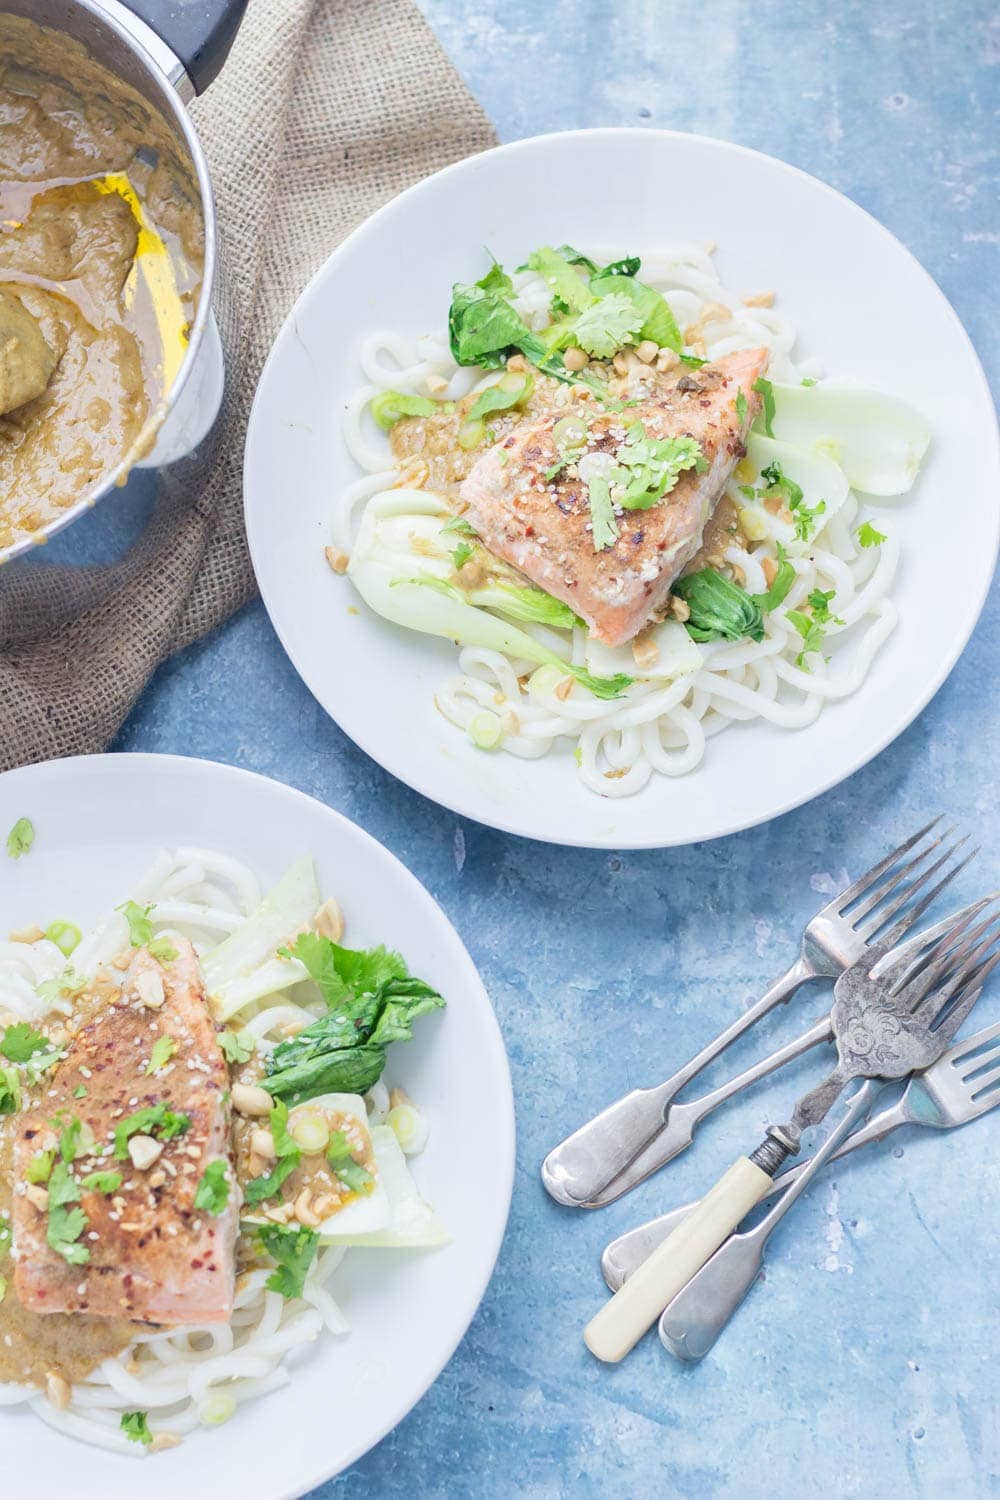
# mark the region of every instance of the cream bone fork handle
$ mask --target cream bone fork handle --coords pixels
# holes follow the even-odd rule
[[[918,831],[827,904],[805,927],[799,957],[784,976],[753,1005],[666,1082],[654,1088],[633,1090],[564,1140],[547,1155],[541,1169],[543,1184],[555,1200],[572,1207],[599,1207],[616,1199],[689,1145],[697,1122],[726,1098],[800,1053],[794,1047],[767,1067],[749,1070],[730,1086],[688,1105],[673,1105],[677,1095],[700,1072],[767,1013],[790,998],[807,979],[838,976],[867,953],[869,943],[878,940],[896,942],[972,856],[948,871],[917,905],[903,915],[887,933],[886,925],[919,893],[965,841],[961,839],[944,850],[929,867],[918,870],[949,834],[941,835],[923,843],[939,819]],[[894,868],[908,853],[911,857],[898,869]]]
[[[926,1071],[913,1075],[902,1096],[849,1135],[829,1159],[838,1160],[869,1144],[883,1140],[903,1125],[947,1130],[963,1125],[1000,1105],[1000,1022],[952,1046]],[[697,1204],[689,1202],[610,1241],[601,1258],[601,1271],[610,1290],[615,1292],[692,1211]],[[689,1295],[698,1290],[698,1310],[705,1306],[709,1287],[715,1287],[720,1264],[736,1241],[755,1239],[765,1220],[747,1233],[732,1236],[675,1297],[661,1319],[661,1333],[669,1318],[671,1328],[687,1326],[694,1314]],[[763,1200],[782,1195],[800,1180],[809,1164],[802,1163],[775,1176]],[[763,1249],[762,1241],[756,1266],[740,1300],[760,1270]],[[693,1348],[695,1340],[688,1338],[686,1347]]]
[[[733,1235],[681,1290],[661,1316],[659,1327],[661,1343],[676,1357],[689,1363],[707,1355],[761,1273],[768,1239],[821,1164],[819,1151],[812,1160],[784,1175],[788,1182],[776,1205],[752,1229]],[[836,1150],[827,1151],[825,1141],[822,1154],[830,1159],[875,1139],[882,1139],[899,1125],[907,1122],[943,1129],[957,1127],[1000,1105],[1000,1025],[996,1025],[954,1046],[923,1074],[914,1075],[902,1098],[849,1136]],[[843,1137],[843,1131],[838,1129],[830,1139]]]
[[[771,1187],[771,1179],[790,1154],[798,1152],[803,1131],[822,1121],[847,1084],[855,1078],[888,1081],[927,1067],[941,1055],[979,996],[981,983],[1000,956],[986,957],[1000,930],[995,912],[969,931],[974,916],[965,915],[935,944],[918,955],[893,953],[884,942],[870,951],[837,981],[831,1018],[838,1049],[838,1064],[824,1081],[801,1098],[787,1124],[769,1128],[765,1139],[749,1157],[740,1158],[700,1203],[592,1319],[583,1335],[594,1356],[608,1362],[619,1362]],[[842,1137],[870,1106],[879,1085],[864,1086],[854,1098]]]

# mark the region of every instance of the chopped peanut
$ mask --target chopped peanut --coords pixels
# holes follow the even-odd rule
[[[589,362],[589,357],[584,350],[573,345],[565,351],[563,358],[565,367],[572,372],[577,372],[585,368]]]
[[[335,573],[344,574],[347,570],[349,563],[349,556],[338,548],[328,545],[324,550],[324,554],[330,567]]]

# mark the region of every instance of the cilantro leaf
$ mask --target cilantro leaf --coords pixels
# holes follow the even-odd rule
[[[90,1262],[90,1250],[78,1241],[90,1222],[79,1205],[80,1189],[65,1161],[57,1161],[53,1167],[48,1181],[48,1214],[46,1236],[48,1245],[69,1263],[75,1265],[84,1265]]]
[[[128,1139],[135,1134],[151,1134],[162,1141],[168,1141],[184,1133],[190,1128],[191,1120],[186,1113],[174,1112],[163,1102],[143,1108],[117,1123],[114,1132],[114,1153],[117,1159],[125,1159],[128,1155]]]
[[[194,1198],[194,1207],[217,1217],[223,1212],[229,1200],[230,1192],[230,1182],[227,1172],[227,1163],[221,1158],[208,1163]]]
[[[682,471],[691,468],[702,470],[707,467],[699,444],[692,437],[672,437],[660,440],[647,437],[642,422],[633,424],[628,430],[626,441],[617,451],[617,464],[626,471],[622,478],[616,473],[611,476],[613,488],[612,497],[627,509],[647,509],[657,504],[674,488]]]
[[[253,1033],[246,1028],[238,1031],[226,1030],[219,1033],[218,1040],[225,1059],[230,1064],[240,1064],[246,1062],[256,1049],[256,1040]]]
[[[628,299],[640,321],[636,334],[635,343],[648,339],[679,354],[683,346],[681,334],[669,304],[661,293],[628,275],[615,274],[610,266],[607,271],[591,279],[590,290],[605,302],[610,296]]]
[[[748,408],[748,405],[744,391],[741,388],[737,393],[735,401],[735,407],[738,418],[741,424],[745,422]]]
[[[164,1035],[158,1037],[152,1048],[149,1061],[145,1070],[146,1076],[152,1076],[165,1066],[178,1050],[178,1043],[172,1036]]]
[[[844,624],[843,619],[831,615],[829,605],[835,594],[835,590],[824,591],[815,589],[810,592],[807,601],[814,619],[818,624],[823,625],[831,622],[839,624]]]
[[[178,951],[172,944],[170,939],[165,936],[158,936],[146,944],[150,956],[162,964],[173,962],[178,958]]]
[[[811,508],[803,504],[799,504],[793,508],[792,512],[796,538],[805,541],[810,539],[816,527],[818,517],[825,513],[826,507],[825,501],[820,500],[816,506]]]
[[[455,515],[441,526],[442,533],[456,532],[471,537],[477,537],[478,535],[473,527],[464,517]]]
[[[331,1134],[326,1154],[327,1161],[342,1184],[352,1192],[359,1193],[371,1191],[375,1180],[372,1174],[361,1164],[354,1159],[350,1144],[344,1132],[336,1129]]]
[[[0,1040],[0,1053],[13,1063],[24,1063],[35,1053],[46,1050],[49,1045],[48,1039],[41,1033],[35,1030],[27,1022],[16,1022],[7,1027]]]
[[[148,1446],[152,1441],[152,1436],[148,1424],[147,1413],[142,1411],[133,1411],[123,1413],[120,1420],[121,1429],[130,1440]]]
[[[114,1171],[96,1171],[85,1176],[81,1183],[82,1188],[88,1191],[95,1191],[108,1196],[118,1191],[122,1184],[123,1179],[122,1174]]]
[[[887,535],[878,531],[870,522],[866,521],[858,527],[856,535],[861,547],[866,549],[875,546],[879,546],[887,540]]]
[[[609,476],[595,473],[588,482],[588,497],[591,519],[591,531],[594,550],[599,552],[613,545],[618,539],[620,534],[611,498]]]
[[[35,830],[31,820],[26,817],[21,817],[14,824],[7,836],[6,847],[8,855],[13,859],[17,860],[30,851],[33,845],[35,837]]]
[[[577,318],[573,331],[573,336],[577,345],[596,358],[611,358],[623,345],[633,342],[642,328],[643,319],[628,296],[611,293],[590,304]]]
[[[453,550],[451,554],[453,565],[456,571],[459,571],[464,565],[475,553],[477,549],[473,544],[463,541],[458,544]]]
[[[153,936],[153,928],[149,916],[152,905],[141,906],[131,899],[115,908],[124,915],[128,926],[130,944],[134,947],[141,947],[149,944]]]
[[[88,1131],[86,1142],[84,1138],[84,1127],[80,1118],[73,1115],[60,1131],[58,1142],[59,1155],[64,1163],[70,1164],[86,1153],[87,1147],[93,1145],[92,1133]],[[65,1117],[60,1113],[56,1118],[58,1122]]]
[[[805,663],[805,657],[810,653],[819,652],[824,636],[823,626],[812,616],[797,610],[788,610],[786,617],[802,639],[802,648],[796,658],[796,665],[805,670],[809,670]]]
[[[794,509],[803,502],[803,489],[786,474],[778,461],[775,460],[761,470],[761,477],[766,483],[765,495],[781,494],[787,501],[790,509]]]
[[[513,282],[500,263],[491,257],[492,263],[490,269],[474,284],[487,291],[493,291],[506,295],[514,291]]]
[[[277,1263],[277,1268],[265,1283],[268,1289],[278,1292],[287,1299],[301,1297],[308,1271],[314,1259],[318,1243],[318,1234],[310,1228],[267,1224],[259,1228],[258,1237],[263,1248]]]

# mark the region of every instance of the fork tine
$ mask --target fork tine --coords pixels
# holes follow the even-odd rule
[[[958,1001],[938,1028],[934,1035],[947,1042],[954,1036],[972,1009],[982,992],[982,985],[977,983],[975,988],[963,990]],[[999,953],[988,967],[986,973],[992,969],[1000,958]]]
[[[964,1060],[966,1064],[965,1072],[960,1072],[960,1077],[966,1078],[982,1063],[983,1059],[987,1059],[1000,1048],[1000,1021],[954,1046],[949,1060],[957,1069]],[[982,1056],[972,1057],[971,1053],[978,1053],[983,1048]],[[992,1047],[993,1042],[998,1045]]]
[[[927,997],[919,1000],[911,1009],[911,1013],[918,1015],[929,1013],[928,1025],[933,1027],[947,1012],[957,991],[963,991],[973,984],[981,986],[990,970],[1000,958],[1000,951],[991,959],[985,959],[984,955],[997,939],[996,931],[991,937],[968,957],[961,967]]]
[[[894,961],[892,952],[879,968],[879,977],[890,980],[890,993],[897,994],[912,990],[914,1001],[927,992],[929,985],[943,972],[949,963],[954,963],[957,941],[975,918],[990,903],[988,898],[963,909],[944,930],[938,929],[930,942],[914,954],[904,955]],[[915,982],[922,976],[927,982],[918,990]],[[982,929],[982,925],[974,931],[976,936]],[[996,920],[996,912],[987,921]]]
[[[917,1011],[937,982],[958,969],[954,979],[961,983],[967,978],[976,961],[984,955],[1000,935],[1000,914],[995,911],[970,931],[964,932],[972,918],[967,917],[946,934],[891,987],[891,993],[905,996],[911,1003],[911,1011]],[[984,931],[989,933],[985,941],[976,946]],[[964,934],[962,942],[956,941]]]
[[[829,915],[840,915],[845,907],[865,893],[878,878],[941,822],[943,815],[939,815],[873,866],[843,891],[833,898],[825,910]]]
[[[985,1073],[969,1080],[969,1087],[973,1098],[979,1098],[988,1089],[1000,1080],[1000,1064]]]
[[[892,926],[889,931],[878,939],[877,947],[880,951],[887,952],[897,944],[902,937],[947,886],[979,853],[978,846],[962,861],[945,874],[943,878]],[[928,878],[935,873],[950,855],[950,849],[921,877],[919,885],[923,885]],[[863,929],[860,935],[869,940]]]
[[[952,828],[941,834],[920,850],[897,871],[890,869],[883,878],[877,879],[874,886],[860,903],[846,914],[842,903],[840,915],[856,929],[861,919],[884,900],[900,883],[916,870],[918,866],[930,856],[955,829]]]
[[[958,1000],[953,1004],[936,1029],[938,1035],[944,1034],[948,1040],[955,1034],[976,1001],[967,999],[968,991],[974,987],[976,998],[980,994],[987,978],[1000,962],[1000,951],[997,951],[966,976],[965,983],[959,993]],[[951,993],[942,996],[944,1003],[937,1013],[940,1018],[951,997]],[[952,993],[955,987],[953,981],[947,988]]]

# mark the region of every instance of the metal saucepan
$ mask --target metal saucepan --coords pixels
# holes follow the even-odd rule
[[[184,105],[212,81],[226,57],[248,0],[85,0],[0,0],[0,49],[6,54],[8,83],[16,95],[19,89],[20,46],[24,48],[24,76],[52,77],[86,103],[125,100],[125,111],[146,171],[170,170],[174,202],[183,201],[192,238],[199,240],[201,262],[190,274],[184,303],[188,316],[179,323],[170,376],[148,401],[140,438],[106,472],[88,471],[87,487],[51,515],[40,492],[37,524],[0,533],[0,600],[23,565],[10,565],[25,553],[24,565],[84,565],[95,576],[95,565],[118,562],[138,540],[169,474],[172,490],[195,493],[199,473],[206,470],[217,444],[224,404],[227,353],[236,335],[220,262],[212,191],[203,151]],[[6,216],[0,228],[0,280],[4,280],[3,230],[20,227],[16,218]],[[116,503],[99,507],[100,525],[93,506],[111,495]],[[72,537],[56,536],[88,515],[92,520],[72,527]],[[44,66],[39,70],[37,43],[44,48]],[[37,542],[56,540],[39,553]]]

